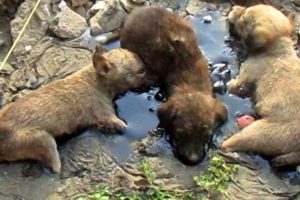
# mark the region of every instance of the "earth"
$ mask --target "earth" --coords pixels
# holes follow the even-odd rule
[[[211,70],[216,96],[227,104],[229,113],[229,121],[216,130],[209,154],[218,153],[217,147],[219,143],[239,130],[235,123],[239,113],[254,115],[250,99],[232,96],[214,75],[219,66],[229,71],[225,76],[224,83],[237,75],[240,63],[246,57],[242,48],[229,37],[226,15],[232,6],[237,4],[249,6],[260,3],[271,4],[294,18],[294,26],[295,50],[298,51],[298,31],[300,24],[300,0],[263,0],[247,1],[233,0],[229,1],[171,0],[146,0],[142,1],[122,0],[102,0],[98,1],[88,0],[53,0],[41,2],[36,12],[8,61],[0,71],[0,102],[2,106],[46,84],[70,75],[91,62],[91,55],[96,44],[102,44],[107,50],[119,47],[119,41],[114,40],[115,34],[131,11],[140,7],[152,5],[161,6],[172,10],[188,20],[194,27],[200,47],[210,62]],[[162,95],[158,87],[152,87],[148,91],[140,92],[129,91],[115,101],[118,115],[127,122],[128,126],[120,135],[112,135],[104,131],[87,130],[77,134],[70,138],[64,138],[58,141],[62,167],[62,174],[52,174],[39,163],[32,161],[4,162],[0,163],[0,200],[8,200],[75,199],[92,191],[100,184],[108,186],[114,190],[137,191],[145,186],[145,178],[139,169],[139,163],[145,159],[157,174],[157,183],[164,183],[165,190],[171,190],[179,186],[189,191],[196,187],[192,177],[205,172],[209,166],[208,158],[200,164],[193,167],[185,166],[175,158],[162,130],[157,129],[158,121],[155,111],[162,102]],[[234,174],[228,190],[220,199],[300,199],[300,176],[296,169],[278,169],[271,167],[268,161],[257,154],[221,154],[230,163],[235,163],[240,166],[238,172]],[[28,16],[37,0],[0,0],[0,63],[3,59],[22,28]],[[210,23],[204,22],[208,15],[212,18]]]

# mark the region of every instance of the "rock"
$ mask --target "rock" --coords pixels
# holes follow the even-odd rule
[[[98,34],[109,32],[117,29],[120,28],[124,21],[126,16],[126,13],[121,9],[117,6],[117,2],[113,2],[106,3],[106,6],[102,9],[99,10],[95,16],[90,19],[91,34],[94,36]]]
[[[213,88],[214,92],[221,93],[219,94],[224,94],[226,91],[226,86],[224,82],[222,81],[218,81],[213,84]]]
[[[143,4],[147,1],[145,0],[131,0],[133,3],[138,4]]]
[[[78,7],[83,6],[88,2],[90,1],[88,0],[71,0],[71,6],[74,8]]]
[[[57,14],[50,27],[50,30],[57,36],[64,39],[73,39],[79,37],[88,27],[86,20],[81,16],[72,10],[67,6],[64,6],[58,14]]]
[[[209,15],[203,17],[203,22],[206,23],[211,23],[212,19],[213,18]]]
[[[206,3],[198,0],[190,0],[186,8],[187,13],[190,15],[195,15],[206,6]]]
[[[142,3],[135,3],[134,1],[130,0],[119,0],[120,4],[122,7],[126,12],[130,12],[134,9],[140,7],[148,5],[148,4],[145,3],[145,1],[139,1]]]
[[[165,0],[161,1],[155,0],[149,0],[151,6],[157,6],[161,7],[170,8],[173,10],[178,10],[182,7],[181,6],[182,1],[180,0]]]
[[[0,74],[9,75],[15,70],[10,64],[6,63],[5,64],[1,70],[0,68]],[[0,62],[0,67],[2,64],[2,62]]]
[[[75,12],[80,15],[80,16],[85,17],[87,12],[85,7],[81,6],[76,8],[75,7]]]
[[[255,118],[253,116],[249,115],[244,115],[240,117],[236,120],[236,125],[241,129],[242,129],[248,126],[255,121]]]
[[[29,46],[34,47],[40,39],[45,36],[52,19],[54,16],[52,11],[51,13],[50,3],[46,1],[42,1],[36,11],[36,12],[31,20],[19,42],[13,52],[13,56],[10,56],[12,60],[17,62],[16,65],[22,62],[29,53],[29,51],[24,47]],[[36,0],[27,0],[20,5],[14,19],[11,22],[11,34],[14,40],[15,40],[23,26],[30,13],[36,2]]]
[[[99,10],[103,10],[107,8],[107,2],[105,1],[95,1],[97,2],[88,9],[87,18],[89,19],[95,15]]]
[[[46,82],[46,83],[50,81],[54,78],[62,78],[80,69],[85,66],[91,62],[90,60],[91,52],[83,49],[66,47],[57,45],[49,48],[44,53],[40,60],[36,63],[37,69],[36,69],[39,79],[39,84]]]

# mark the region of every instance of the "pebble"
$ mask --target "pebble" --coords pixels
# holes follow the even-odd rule
[[[221,93],[219,94],[224,94],[226,91],[226,86],[224,82],[222,81],[218,81],[213,84],[213,88],[214,92]]]
[[[25,48],[26,51],[30,51],[32,48],[32,46],[30,45],[26,45]]]
[[[151,96],[147,96],[148,101],[149,100],[152,100],[154,98]]]
[[[227,69],[222,72],[221,73],[222,80],[226,82],[230,80],[231,78],[231,71],[228,69]]]
[[[211,23],[212,19],[213,18],[209,15],[203,17],[203,22],[206,23]]]
[[[155,107],[152,106],[147,109],[151,112],[155,112]]]
[[[156,97],[154,98],[158,101],[164,101],[165,98],[162,92],[157,92],[154,97]]]
[[[240,117],[236,120],[236,125],[241,129],[242,129],[248,126],[255,121],[255,118],[253,116],[249,115],[244,115]]]

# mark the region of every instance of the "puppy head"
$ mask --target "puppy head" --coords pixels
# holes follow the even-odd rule
[[[111,87],[115,87],[118,91],[123,92],[132,88],[140,86],[144,82],[145,72],[144,73],[145,67],[141,60],[133,53],[123,49],[115,49],[105,53],[102,48],[97,46],[92,58],[93,62],[93,65],[96,70],[98,74],[102,79],[102,80],[110,83]]]
[[[229,12],[228,17],[229,22],[233,24],[237,22],[237,21],[243,13],[244,12],[246,8],[241,6],[233,6],[231,11]]]
[[[195,165],[202,161],[205,157],[208,144],[212,137],[216,121],[227,121],[227,110],[223,103],[220,102],[208,95],[198,92],[196,93],[190,93],[177,96],[173,96],[170,100],[160,106],[157,112],[160,122],[160,126],[165,129],[170,138],[170,142],[173,148],[174,153],[177,158],[185,164],[190,165]]]

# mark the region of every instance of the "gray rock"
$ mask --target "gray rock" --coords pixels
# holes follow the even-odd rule
[[[55,35],[61,38],[68,39],[73,39],[80,36],[88,27],[86,20],[81,16],[72,10],[67,6],[64,6],[61,10],[61,12],[57,14],[50,27],[50,28]]]
[[[10,75],[15,69],[9,64],[7,63],[6,62],[2,69],[0,69],[0,74]],[[2,62],[0,62],[0,67],[2,64]]]
[[[190,15],[195,15],[205,7],[207,3],[197,0],[190,0],[186,8],[187,13]]]
[[[165,0],[161,1],[155,0],[149,0],[151,6],[158,6],[167,8],[171,8],[172,10],[176,10],[180,9],[180,8],[182,1],[180,0]]]
[[[90,58],[91,52],[83,49],[60,46],[56,45],[46,50],[41,58],[36,64],[37,68],[36,67],[37,74],[39,78],[39,84],[51,81],[54,78],[62,78],[68,75],[77,71],[91,62]]]
[[[119,0],[120,4],[122,7],[126,12],[130,12],[134,9],[140,7],[148,5],[148,2],[142,1],[141,1],[137,3],[133,2],[135,1],[129,0]]]
[[[125,19],[126,15],[126,13],[120,8],[118,6],[116,1],[112,1],[114,2],[106,2],[106,4],[99,10],[95,16],[90,19],[91,35],[95,35],[112,31],[117,29],[121,26]]]
[[[71,0],[71,6],[75,8],[75,7],[79,7],[84,5],[90,1],[88,0]]]
[[[17,60],[16,66],[23,61],[26,56],[31,52],[25,49],[26,46],[30,46],[32,47],[36,45],[39,40],[45,36],[49,26],[54,16],[51,11],[50,7],[50,3],[46,1],[42,1],[37,9],[35,14],[31,20],[30,23],[27,27],[25,32],[14,50],[13,55],[11,58],[13,60]],[[25,22],[36,2],[35,0],[27,0],[20,5],[14,19],[11,22],[11,34],[14,40],[15,40],[23,26]]]
[[[75,12],[80,15],[80,16],[85,17],[87,12],[86,8],[84,6],[80,6],[80,7],[75,8]]]

